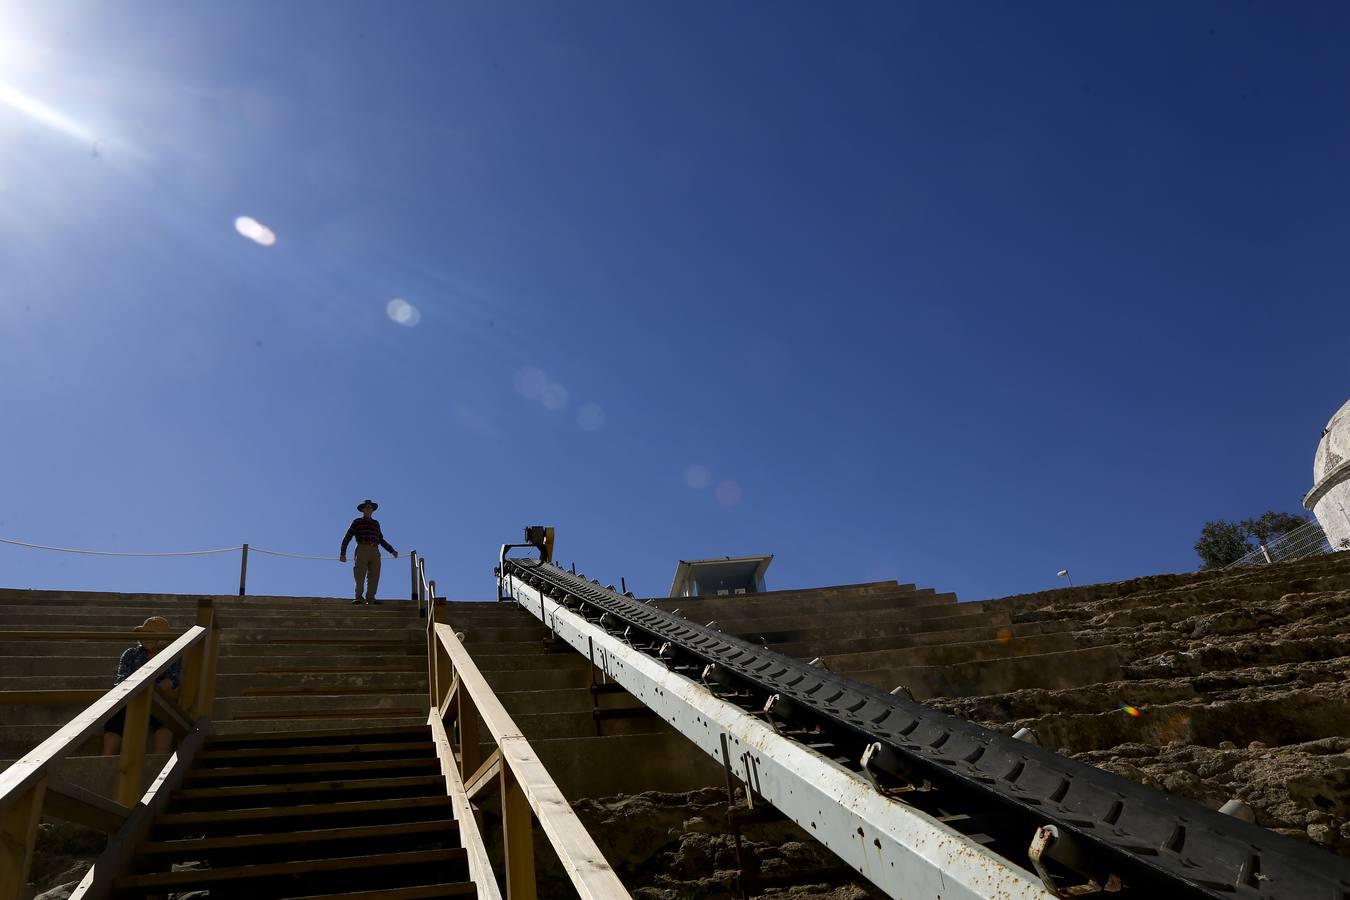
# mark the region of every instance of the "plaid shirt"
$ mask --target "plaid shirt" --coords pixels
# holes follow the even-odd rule
[[[345,556],[350,542],[354,536],[358,545],[377,544],[383,547],[391,554],[396,554],[395,549],[384,539],[379,522],[372,517],[367,519],[363,516],[353,520],[341,544],[340,555]]]
[[[114,681],[114,685],[120,684],[147,663],[151,657],[151,653],[139,642],[136,646],[129,648],[121,655],[116,676]],[[176,659],[166,672],[160,676],[160,680],[166,679],[170,680],[174,688],[179,688],[181,684],[181,659]]]

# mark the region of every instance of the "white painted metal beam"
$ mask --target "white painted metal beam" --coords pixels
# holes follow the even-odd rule
[[[781,737],[765,722],[714,696],[705,686],[667,669],[661,662],[633,648],[515,578],[504,578],[501,586],[524,607],[582,655],[593,652],[593,661],[609,679],[620,684],[714,759],[729,764],[738,778],[891,897],[913,900],[982,900],[987,897],[1026,900],[1051,897],[1037,876],[1013,865],[950,827],[904,803],[883,796],[864,779],[797,742]],[[730,750],[730,760],[723,760],[723,736]]]

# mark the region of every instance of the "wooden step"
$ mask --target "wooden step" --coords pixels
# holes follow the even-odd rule
[[[381,854],[377,855],[225,867],[212,869],[151,873],[127,876],[114,880],[114,891],[156,888],[202,888],[249,879],[285,877],[330,872],[364,870],[388,867],[458,862],[466,859],[466,852],[462,847],[444,849]]]
[[[428,755],[421,757],[390,759],[362,760],[251,766],[225,766],[194,770],[188,773],[185,782],[199,784],[238,778],[257,778],[340,772],[372,772],[423,769],[439,771],[439,763],[436,757]]]
[[[174,802],[193,800],[225,800],[230,798],[272,796],[283,797],[288,794],[313,794],[381,789],[421,787],[438,788],[444,792],[444,778],[441,774],[429,775],[364,778],[303,782],[295,782],[237,786],[217,786],[179,790],[172,795]]]
[[[249,834],[175,840],[148,841],[137,851],[147,855],[178,856],[191,853],[309,843],[321,843],[346,840],[364,840],[389,836],[444,833],[452,836],[458,833],[458,823],[449,818],[385,825],[331,828],[272,834]]]
[[[236,719],[262,720],[322,719],[334,718],[335,711],[320,704],[317,708],[299,710],[239,711],[232,717]],[[426,712],[424,702],[411,708],[372,707],[359,709],[342,709],[335,713],[345,719],[355,719],[388,718],[392,716],[424,717]],[[422,699],[425,695],[420,692],[410,692],[405,697]],[[336,696],[331,693],[307,696],[314,698]],[[380,696],[401,696],[385,691]],[[230,698],[223,698],[218,705],[228,702]]]
[[[291,900],[421,900],[421,898],[435,898],[467,895],[476,893],[476,885],[472,882],[459,882],[444,884],[336,894],[308,895]]]
[[[435,747],[431,740],[387,743],[360,743],[291,747],[274,747],[203,750],[196,757],[197,763],[224,762],[231,760],[263,757],[345,756],[374,753],[400,753],[406,755],[434,753]]]
[[[375,729],[350,728],[322,729],[216,736],[208,738],[205,749],[242,748],[252,744],[269,747],[281,745],[297,746],[313,742],[326,742],[330,739],[347,737],[362,739],[361,743],[375,743],[381,738],[393,739],[429,735],[429,728],[425,725],[408,725],[404,726],[385,726]]]
[[[181,826],[197,824],[218,824],[228,822],[260,822],[273,819],[339,816],[370,812],[424,810],[450,806],[450,799],[446,794],[441,796],[343,802],[297,804],[289,806],[267,807],[192,812],[164,813],[154,819],[155,826]]]

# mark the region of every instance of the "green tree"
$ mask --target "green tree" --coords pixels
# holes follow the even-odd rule
[[[1247,534],[1243,523],[1235,523],[1222,520],[1206,522],[1199,539],[1194,548],[1201,559],[1205,569],[1221,568],[1239,559],[1252,549],[1247,540]]]
[[[1281,535],[1307,524],[1306,517],[1272,510],[1266,512],[1256,519],[1247,519],[1242,522],[1241,526],[1245,533],[1262,545],[1268,545],[1271,538]]]

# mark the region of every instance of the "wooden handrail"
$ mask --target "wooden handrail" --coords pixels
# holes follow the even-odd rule
[[[44,811],[97,827],[127,829],[120,823],[139,822],[138,829],[149,825],[133,814],[142,795],[144,750],[152,709],[157,710],[179,736],[189,736],[159,775],[183,769],[201,744],[214,697],[215,660],[219,633],[210,599],[204,598],[198,602],[197,623],[125,680],[105,693],[99,692],[91,704],[32,751],[0,773],[0,900],[16,900],[24,891],[39,822]],[[119,710],[126,710],[115,800],[106,799],[60,780],[52,774],[53,765],[68,756]],[[0,640],[61,638],[126,639],[128,634],[144,639],[144,632],[87,632],[0,631]],[[90,694],[84,691],[0,691],[0,702],[80,702]],[[184,660],[181,694],[183,708],[171,703],[154,685],[180,657]]]
[[[435,607],[429,619],[428,640],[432,719],[449,715],[459,736],[459,791],[472,779],[474,794],[484,793],[494,777],[499,784],[508,900],[532,900],[536,895],[530,819],[537,820],[579,896],[588,900],[620,900],[630,896],[525,738],[483,676],[451,626],[435,621],[443,607]],[[497,749],[487,761],[480,756],[478,722],[480,718]]]
[[[158,677],[165,673],[184,652],[206,638],[208,629],[195,625],[125,680],[114,687],[37,747],[0,774],[0,810],[16,800],[17,794],[40,779],[50,766],[67,755],[97,730],[99,726],[145,689],[151,688]]]

